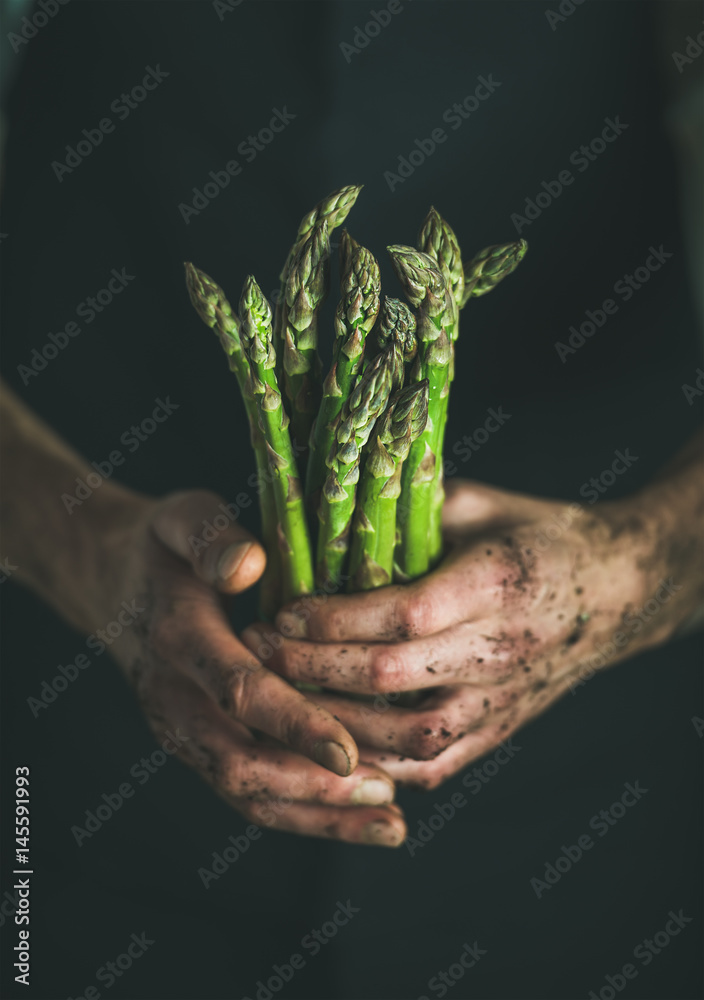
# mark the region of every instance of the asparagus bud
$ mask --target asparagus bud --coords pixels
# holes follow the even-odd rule
[[[437,261],[458,310],[461,304],[464,292],[464,275],[460,247],[454,231],[432,205],[418,235],[418,248]]]
[[[523,238],[515,242],[490,246],[481,251],[469,262],[464,264],[464,290],[460,305],[462,309],[471,297],[478,297],[490,291],[502,280],[515,270],[527,252],[528,244]]]
[[[398,299],[385,297],[380,319],[377,338],[379,347],[383,349],[391,342],[396,343],[402,354],[404,361],[409,362],[413,361],[417,352],[416,319],[409,307]]]
[[[281,285],[277,302],[274,327],[274,343],[278,359],[277,375],[280,374],[283,357],[283,340],[285,331],[287,310],[286,299],[286,286],[292,266],[308,235],[316,224],[326,221],[329,233],[342,224],[353,206],[361,190],[361,184],[344,187],[331,193],[304,216],[298,228],[296,238],[288,254],[280,275]]]

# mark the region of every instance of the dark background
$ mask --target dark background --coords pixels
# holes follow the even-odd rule
[[[680,83],[649,3],[586,3],[551,31],[543,3],[408,2],[349,64],[339,49],[370,16],[368,3],[243,3],[220,17],[210,2],[89,3],[72,0],[28,43],[9,103],[2,208],[4,375],[25,400],[90,460],[104,461],[128,428],[151,414],[155,398],[169,396],[180,408],[119,470],[123,483],[154,496],[183,487],[209,487],[232,500],[253,468],[235,385],[217,343],[189,309],[181,263],[191,259],[215,277],[235,300],[250,270],[271,291],[301,216],[327,192],[348,182],[366,185],[347,225],[379,257],[386,293],[398,293],[383,247],[412,241],[431,201],[450,220],[468,257],[486,244],[517,238],[509,217],[566,168],[576,181],[522,233],[531,249],[515,275],[465,311],[447,441],[481,427],[488,407],[502,406],[513,417],[458,473],[524,492],[579,500],[579,486],[612,464],[614,450],[629,448],[639,459],[608,493],[609,500],[643,486],[701,422],[701,401],[688,405],[681,386],[695,381],[701,342],[681,233],[676,159],[662,120],[669,86]],[[32,901],[33,987],[15,985],[9,955],[17,933],[10,919],[1,925],[7,997],[66,998],[94,984],[111,1000],[247,997],[297,950],[307,965],[277,997],[353,999],[436,997],[427,982],[476,940],[487,953],[447,994],[452,998],[578,998],[598,990],[630,960],[635,945],[663,928],[671,908],[696,919],[622,991],[625,998],[701,997],[701,742],[691,720],[702,713],[701,640],[692,636],[622,664],[570,695],[514,739],[521,750],[417,856],[267,833],[207,891],[196,872],[248,825],[172,759],[92,839],[77,847],[70,830],[155,747],[130,692],[106,654],[35,720],[26,700],[85,648],[85,641],[27,592],[4,584],[4,764],[32,766],[34,879]],[[537,900],[529,881],[589,828],[589,819],[637,779],[649,792],[557,885]],[[674,256],[564,365],[554,347],[661,243]],[[136,279],[37,376],[24,386],[17,370],[106,283],[111,269],[125,267]],[[349,898],[361,911],[315,959],[301,948],[301,938]],[[449,139],[392,194],[382,175],[439,126]],[[243,172],[188,226],[177,209],[234,157]],[[50,165],[108,115],[116,129],[60,184]],[[96,984],[95,971],[143,931],[156,942],[110,990]],[[568,156],[617,115],[630,127],[582,174],[570,167]],[[474,91],[480,73],[502,84],[456,132],[441,121],[444,110]],[[121,122],[109,104],[158,63],[170,76]],[[236,147],[284,106],[297,118],[250,164]],[[400,793],[411,833],[461,786],[461,776],[428,795]],[[692,3],[685,12],[696,34],[702,10]],[[11,884],[7,835],[3,855],[5,888]],[[20,62],[2,37],[5,58]],[[253,612],[243,600],[240,623]]]

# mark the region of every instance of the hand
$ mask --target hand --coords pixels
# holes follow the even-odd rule
[[[575,691],[596,672],[669,637],[693,605],[677,573],[676,546],[660,546],[660,528],[641,501],[601,504],[593,508],[532,498],[462,481],[448,482],[443,524],[449,552],[439,568],[413,584],[348,596],[330,596],[318,607],[315,600],[301,599],[277,616],[278,641],[268,642],[271,626],[256,625],[242,635],[250,649],[268,651],[267,665],[289,679],[321,685],[327,690],[309,697],[340,719],[357,740],[364,759],[379,764],[399,782],[432,789],[473,760],[489,752],[571,689]],[[411,709],[396,707],[396,692],[422,691],[422,700]],[[377,696],[371,704],[349,699],[336,691]]]
[[[389,846],[400,844],[406,831],[399,807],[391,804],[395,790],[389,777],[374,764],[358,764],[357,746],[338,720],[261,664],[232,633],[218,595],[234,595],[254,584],[264,570],[265,556],[262,546],[233,521],[196,554],[188,538],[202,538],[205,522],[224,520],[217,495],[190,491],[159,502],[136,500],[123,505],[119,527],[115,516],[109,520],[102,560],[98,605],[92,615],[100,628],[115,617],[123,601],[141,611],[110,649],[135,688],[146,717],[160,742],[169,730],[181,739],[180,755],[229,803],[254,823],[301,834]]]

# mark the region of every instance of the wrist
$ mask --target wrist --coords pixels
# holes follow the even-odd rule
[[[110,486],[92,512],[85,526],[87,537],[86,558],[80,583],[81,596],[86,612],[86,625],[91,632],[113,618],[121,602],[127,597],[133,597],[130,581],[135,577],[135,555],[142,555],[147,533],[146,527],[158,503],[156,499],[132,491],[118,484],[104,484]]]
[[[51,605],[78,630],[90,634],[114,617],[115,609],[124,598],[123,585],[137,532],[153,509],[155,501],[115,483],[103,483],[72,516],[71,530],[47,556],[53,561],[52,581],[54,585],[49,594],[41,586],[37,588]]]
[[[691,498],[684,494],[677,495],[673,484],[657,482],[622,500],[599,504],[600,511],[608,523],[613,546],[624,543],[623,550],[635,570],[639,582],[640,604],[653,612],[657,604],[657,625],[652,634],[654,644],[666,641],[682,631],[701,610],[704,599],[704,574],[702,570],[701,531],[696,506],[688,502]]]

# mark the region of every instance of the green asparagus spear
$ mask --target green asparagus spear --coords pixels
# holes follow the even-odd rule
[[[380,275],[377,261],[367,249],[357,246],[352,249],[349,265],[342,282],[342,296],[336,311],[332,366],[323,384],[322,400],[313,430],[311,453],[307,470],[306,495],[314,498],[327,478],[328,471],[325,463],[334,439],[334,423],[353,387],[355,379],[361,368],[367,335],[374,325],[379,311]]]
[[[289,431],[289,420],[284,409],[275,372],[275,353],[272,341],[272,316],[270,306],[253,277],[247,276],[240,301],[240,325],[242,345],[249,360],[252,393],[257,401],[261,430],[264,437],[278,520],[278,535],[282,572],[284,602],[313,590],[313,573],[311,548],[297,467]]]
[[[460,248],[455,233],[449,225],[440,215],[432,205],[421,228],[418,238],[418,246],[421,251],[436,260],[449,288],[458,314],[464,295],[464,275]],[[454,334],[456,340],[458,332],[458,324],[456,320]]]
[[[454,311],[454,323],[453,340],[457,340],[459,333],[459,314],[464,294],[464,274],[460,247],[454,231],[432,205],[418,236],[418,245],[421,250],[437,261],[452,295]],[[430,512],[428,532],[428,547],[429,562],[431,566],[437,561],[442,549],[441,519],[445,496],[443,481],[444,477],[441,451],[437,456],[432,496],[430,500]],[[443,429],[441,438],[444,438],[444,429],[446,425],[449,392],[442,398],[442,409],[437,418]],[[450,363],[449,382],[454,380],[454,356]]]
[[[350,590],[366,590],[391,583],[393,577],[394,553],[396,542],[396,509],[401,490],[401,469],[413,443],[425,429],[428,413],[428,380],[412,384],[394,394],[384,415],[377,424],[372,445],[366,459],[357,495],[350,562]]]
[[[411,362],[415,359],[417,353],[416,320],[415,316],[406,304],[395,298],[385,297],[378,327],[377,340],[379,346],[382,350],[390,343],[396,343],[401,352],[404,361]]]
[[[342,224],[353,206],[362,188],[361,184],[344,187],[331,193],[304,216],[299,225],[296,238],[290,250],[280,275],[280,287],[276,308],[274,330],[274,345],[278,360],[276,374],[280,376],[283,357],[283,341],[287,308],[285,292],[287,282],[293,262],[298,254],[302,245],[312,228],[324,219],[327,221],[329,233]]]
[[[359,479],[361,451],[372,433],[376,420],[386,407],[390,395],[395,348],[391,346],[378,355],[363,374],[359,376],[336,421],[334,442],[327,459],[327,465],[330,471],[322,489],[318,514],[319,520],[316,577],[317,586],[327,589],[337,589],[341,586],[350,539],[350,528],[355,506],[356,486]]]
[[[437,556],[441,540],[431,537],[431,509],[438,496],[442,472],[442,455],[446,415],[446,400],[449,390],[452,365],[455,322],[455,305],[446,282],[435,261],[429,256],[410,247],[394,246],[388,248],[394,268],[412,305],[420,307],[417,329],[419,351],[412,378],[429,380],[428,422],[422,435],[414,442],[402,472],[402,491],[398,506],[398,516],[401,532],[396,561],[396,577],[401,580],[410,580],[425,573],[432,565],[431,555]]]
[[[265,619],[273,619],[281,603],[280,574],[276,509],[268,474],[269,464],[265,443],[259,426],[258,407],[251,390],[249,362],[242,349],[239,322],[221,288],[204,272],[188,261],[185,266],[187,287],[191,302],[199,316],[208,327],[214,329],[227,356],[229,368],[236,376],[245,406],[250,428],[250,438],[255,454],[262,526],[262,535],[267,555],[266,567],[260,582],[260,612]]]
[[[464,264],[464,290],[459,308],[464,308],[470,298],[484,295],[515,270],[527,252],[528,244],[523,238],[515,242],[490,246],[477,253],[470,262]]]
[[[309,441],[312,424],[319,407],[321,392],[320,361],[317,350],[319,310],[327,294],[329,285],[329,243],[327,223],[325,219],[313,227],[292,264],[286,286],[286,309],[283,351],[283,368],[294,442],[302,465]]]

